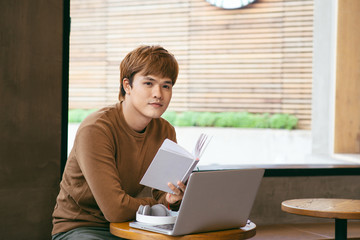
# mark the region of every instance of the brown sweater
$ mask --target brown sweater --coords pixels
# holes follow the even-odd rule
[[[164,119],[153,119],[147,127],[144,133],[139,133],[131,129],[124,120],[121,103],[116,104],[102,109],[92,114],[81,123],[77,132],[73,148],[68,158],[62,180],[60,184],[60,190],[53,214],[53,229],[52,234],[68,231],[75,228],[86,226],[108,227],[110,222],[124,222],[135,218],[136,209],[141,205],[161,203],[166,204],[165,193],[158,191],[153,191],[153,198],[135,198],[144,188],[139,182],[165,138],[176,141],[175,129]]]

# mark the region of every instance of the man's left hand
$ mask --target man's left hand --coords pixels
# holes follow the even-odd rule
[[[174,186],[173,184],[169,182],[168,185],[170,189],[175,193],[173,194],[167,193],[166,198],[167,202],[170,202],[168,203],[173,204],[182,199],[186,188],[186,185],[180,181],[178,181],[177,184],[179,187]]]

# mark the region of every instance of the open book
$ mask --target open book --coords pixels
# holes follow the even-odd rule
[[[140,184],[153,188],[167,192],[173,193],[167,184],[170,182],[177,186],[178,181],[185,183],[198,162],[210,140],[210,138],[205,134],[201,134],[196,144],[192,154],[182,147],[176,143],[168,139],[165,139],[143,177]]]

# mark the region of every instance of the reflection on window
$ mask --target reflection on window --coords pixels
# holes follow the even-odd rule
[[[244,7],[256,1],[254,0],[206,0],[206,1],[215,6],[220,7],[226,9],[235,9]]]

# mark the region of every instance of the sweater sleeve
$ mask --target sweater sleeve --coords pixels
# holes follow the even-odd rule
[[[116,167],[115,158],[115,148],[110,137],[106,134],[105,130],[95,125],[91,125],[81,129],[78,134],[76,148],[76,156],[81,170],[85,178],[91,192],[97,204],[107,221],[112,222],[124,222],[135,218],[135,214],[139,206],[139,205],[156,204],[156,200],[152,198],[134,198],[127,194],[123,189],[119,175]],[[127,179],[127,181],[134,181],[133,179]]]

